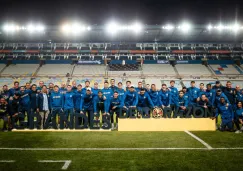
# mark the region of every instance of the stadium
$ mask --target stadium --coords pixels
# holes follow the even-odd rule
[[[133,21],[105,20],[102,24],[90,24],[81,20],[63,20],[58,24],[45,24],[36,20],[28,23],[16,20],[3,20],[0,24],[0,130],[0,170],[10,171],[47,170],[158,170],[242,170],[243,166],[242,152],[243,148],[242,138],[243,124],[243,25],[239,20],[231,22],[223,21],[204,24],[183,20],[158,24],[146,24],[142,19]]]

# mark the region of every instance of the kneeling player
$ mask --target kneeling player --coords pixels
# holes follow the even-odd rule
[[[113,95],[113,98],[111,99],[110,106],[110,111],[111,117],[112,129],[114,129],[114,113],[116,113],[116,125],[115,129],[118,129],[118,118],[122,112],[122,108],[123,104],[122,100],[117,96],[119,96],[118,92],[115,91]]]
[[[233,127],[234,115],[233,110],[231,104],[227,104],[225,99],[226,98],[222,97],[220,98],[220,102],[217,107],[215,117],[213,117],[213,119],[217,118],[219,114],[220,113],[222,121],[220,130],[223,131],[225,131],[227,126],[229,131],[233,131]]]
[[[150,115],[150,107],[154,108],[154,105],[149,95],[147,94],[149,93],[145,93],[145,89],[143,88],[140,89],[140,94],[138,94],[138,103],[137,107],[138,111],[138,117],[141,117],[141,115],[145,116],[145,115],[149,117]]]
[[[6,100],[3,98],[1,98],[0,101],[0,120],[1,118],[4,122],[3,126],[2,131],[7,131],[7,124],[9,123],[8,112],[8,108]]]

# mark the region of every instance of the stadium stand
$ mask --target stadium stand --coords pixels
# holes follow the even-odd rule
[[[52,83],[55,85],[59,85],[60,87],[61,83],[67,83],[67,78],[65,77],[49,77],[51,78],[47,77],[35,77],[37,78],[33,78],[31,82],[33,83],[31,84],[36,84],[38,85],[40,81],[43,81],[45,85],[49,85],[47,84]]]
[[[175,65],[175,66],[180,76],[192,76],[190,75],[195,76],[210,76],[212,75],[208,69],[203,65],[199,64],[179,64]]]
[[[37,74],[37,76],[47,76],[45,77],[54,76],[65,76],[69,73],[71,73],[73,66],[74,65],[66,64],[47,64],[40,67],[40,69]]]
[[[16,80],[17,81],[21,84],[19,85],[24,85],[28,82],[30,82],[30,77],[21,78],[23,77],[19,78],[4,77],[3,77],[1,78],[0,79],[0,87],[3,87],[1,86],[6,85],[10,88],[14,87],[13,86],[13,84]]]
[[[168,64],[145,64],[147,65],[143,65],[143,75],[145,76],[152,77],[169,76],[175,76],[176,74],[172,66]]]
[[[210,67],[214,72],[216,75],[237,75],[241,74],[240,72],[242,72],[243,71],[239,68],[238,67],[236,70],[235,66],[231,65],[228,65],[223,64],[219,65],[210,65]],[[240,71],[239,73],[238,69],[240,70]]]
[[[6,68],[1,74],[1,76],[27,76],[25,77],[31,76],[33,75],[39,66],[38,64],[12,64],[7,67]]]
[[[93,76],[100,77],[104,77],[105,75],[106,66],[104,65],[76,65],[74,69],[73,75],[74,77],[77,76],[84,76],[88,77]]]

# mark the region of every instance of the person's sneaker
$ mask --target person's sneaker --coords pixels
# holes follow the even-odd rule
[[[240,130],[243,131],[243,125]]]
[[[111,131],[112,130],[116,129],[114,127],[114,123],[112,123]]]
[[[118,130],[118,124],[117,122],[115,129]]]
[[[240,130],[235,131],[236,134],[242,133],[242,131]]]

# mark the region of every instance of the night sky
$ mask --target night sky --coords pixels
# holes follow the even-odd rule
[[[98,24],[98,25],[105,24],[111,20],[115,20],[121,23],[127,23],[135,21],[138,21],[144,24],[163,24],[168,22],[173,23],[177,23],[183,20],[186,20],[196,24],[218,23],[220,21],[224,21],[229,22],[237,20],[243,22],[243,0],[167,0],[47,0],[49,1],[41,0],[0,0],[0,22],[11,21],[16,21],[22,23],[30,21],[40,21],[47,25],[57,25],[68,20],[77,20],[91,25]]]

